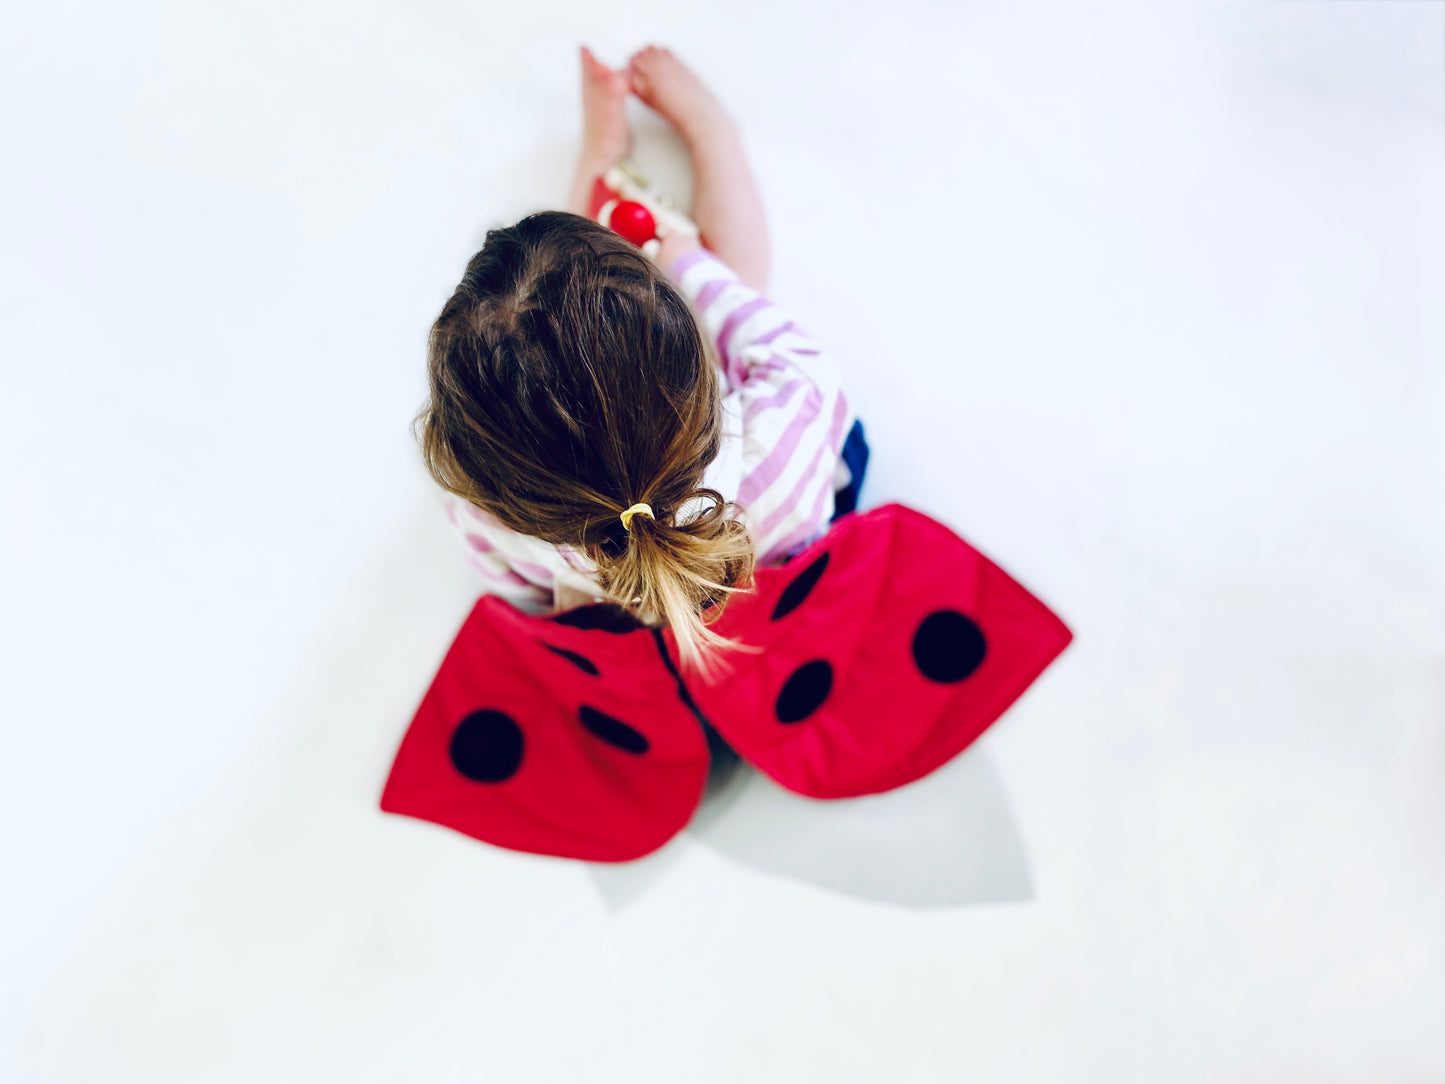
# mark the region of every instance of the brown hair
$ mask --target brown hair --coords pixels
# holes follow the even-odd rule
[[[701,480],[721,447],[721,402],[718,370],[691,309],[651,260],[611,230],[576,214],[542,211],[510,227],[492,229],[430,331],[429,400],[414,422],[428,470],[441,487],[475,504],[515,531],[581,549],[597,566],[602,593],[649,623],[664,622],[673,629],[683,666],[709,670],[703,647],[741,646],[709,630],[730,593],[751,587],[755,550],[733,504]],[[625,530],[619,514],[638,501],[651,505],[653,518],[638,512]],[[702,506],[694,516],[679,515],[694,504]]]

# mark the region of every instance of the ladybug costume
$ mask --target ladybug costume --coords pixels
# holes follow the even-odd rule
[[[836,496],[830,531],[781,566],[755,569],[753,589],[731,595],[712,627],[718,634],[762,650],[725,653],[715,674],[681,676],[672,630],[647,627],[620,606],[602,602],[546,617],[524,614],[493,594],[481,596],[458,633],[400,744],[381,798],[381,810],[434,822],[495,845],[528,852],[602,862],[630,861],[658,849],[686,826],[704,796],[711,768],[740,757],[787,789],[818,800],[854,797],[901,787],[931,772],[962,752],[1014,702],[1071,640],[1071,632],[1045,605],[947,527],[899,503],[853,512],[869,455],[860,424],[855,423],[840,452],[852,479]],[[667,232],[698,230],[625,161],[594,182],[590,213],[653,257]]]
[[[742,758],[788,790],[814,798],[837,799],[885,791],[915,781],[952,759],[989,727],[1071,641],[1071,632],[1045,605],[947,527],[908,507],[892,504],[842,516],[823,537],[783,566],[756,570],[753,591],[732,595],[713,627],[720,634],[764,649],[758,654],[729,652],[718,675],[681,677],[670,630],[649,628],[612,603],[585,606],[549,617],[527,616],[495,596],[480,597],[445,658],[400,745],[381,799],[382,810],[434,822],[504,848],[595,861],[627,861],[653,852],[685,827],[703,797],[710,761],[707,727],[713,727]]]

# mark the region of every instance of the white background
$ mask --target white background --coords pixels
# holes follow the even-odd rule
[[[432,1082],[1445,1081],[1445,151],[1440,3],[1205,5],[1019,11],[916,2],[900,5],[497,3],[27,4],[9,12],[0,50],[3,131],[0,660],[0,1080],[23,1082]],[[865,506],[900,499],[948,522],[1055,606],[1079,637],[1062,659],[935,790],[957,784],[958,820],[849,846],[847,833],[886,824],[868,805],[838,810],[823,869],[686,834],[625,891],[588,866],[509,854],[374,808],[397,739],[475,593],[406,426],[422,401],[424,334],[485,230],[562,199],[579,130],[575,47],[584,40],[614,64],[650,40],[673,46],[713,83],[745,130],[775,231],[774,295],[841,358],[874,449]],[[978,883],[941,906],[873,863],[889,855],[914,868],[1025,871],[996,893]],[[678,145],[639,108],[639,162],[683,191]],[[990,788],[999,865],[975,864],[967,797]],[[724,814],[768,838],[786,836],[759,796]]]

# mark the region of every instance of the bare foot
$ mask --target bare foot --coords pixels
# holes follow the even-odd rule
[[[565,207],[574,213],[587,216],[593,181],[631,152],[631,131],[626,118],[626,103],[630,92],[630,79],[627,70],[615,71],[600,63],[585,45],[580,50],[584,123],[583,140],[571,190]]]
[[[690,144],[707,139],[719,129],[731,128],[731,122],[720,103],[696,75],[667,49],[649,45],[630,58],[626,74],[630,78],[631,88],[644,103],[667,119]]]
[[[766,290],[770,260],[770,239],[761,195],[750,167],[738,128],[716,97],[687,66],[665,49],[649,46],[631,57],[627,68],[634,94],[676,127],[688,146],[693,168],[692,218],[701,232],[701,241],[749,285],[761,292]],[[660,254],[665,266],[670,266],[674,253]]]
[[[630,87],[629,73],[625,70],[612,70],[601,63],[585,45],[580,48],[582,68],[582,95],[584,118],[583,157],[610,164],[627,155],[631,145],[631,134],[626,117],[625,109]]]

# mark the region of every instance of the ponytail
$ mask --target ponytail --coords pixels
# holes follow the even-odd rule
[[[648,619],[665,623],[674,633],[682,670],[709,677],[715,674],[716,652],[736,649],[755,653],[758,649],[718,635],[708,627],[721,614],[722,606],[713,605],[734,593],[750,589],[755,558],[753,545],[743,525],[728,513],[737,506],[729,504],[716,490],[698,487],[691,492],[690,499],[711,502],[704,512],[679,524],[641,512],[628,516],[625,549],[612,560],[604,559],[599,568],[604,589],[620,603]]]

